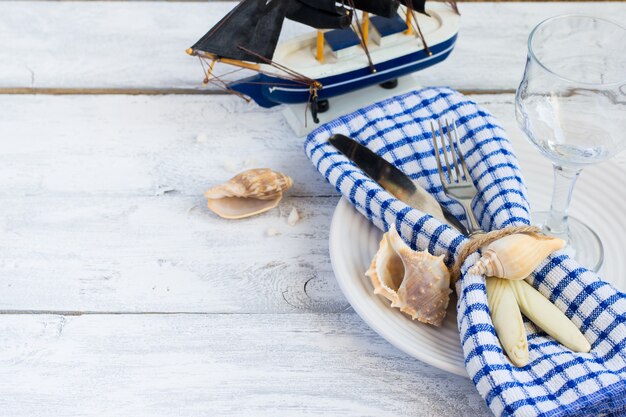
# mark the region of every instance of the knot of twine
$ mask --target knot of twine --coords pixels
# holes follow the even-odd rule
[[[453,283],[456,283],[461,274],[460,271],[461,267],[467,258],[472,254],[478,251],[482,247],[487,245],[501,238],[509,235],[521,233],[525,234],[540,233],[541,229],[536,226],[511,226],[503,229],[495,230],[485,233],[476,234],[470,237],[470,240],[461,249],[456,261],[451,269],[451,275]]]

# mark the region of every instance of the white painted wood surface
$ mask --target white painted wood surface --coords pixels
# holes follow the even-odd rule
[[[10,2],[3,2],[0,20],[0,85],[3,89],[25,88],[67,88],[199,89],[203,74],[197,61],[183,52],[200,37],[233,6],[232,2],[205,3],[185,2]],[[526,56],[526,40],[531,28],[544,19],[559,13],[585,13],[626,21],[626,3],[526,3],[461,3],[462,25],[457,47],[448,60],[419,74],[419,81],[424,85],[447,85],[466,90],[514,90],[519,82]],[[289,37],[308,29],[298,24],[286,22],[284,34]]]
[[[403,354],[378,337],[354,313],[338,314],[192,315],[91,315],[76,317],[52,315],[13,315],[0,317],[2,350],[0,356],[0,414],[13,417],[52,416],[252,416],[401,416],[477,416],[488,415],[483,402],[468,379],[443,373]]]
[[[328,257],[328,227],[338,195],[316,172],[302,152],[302,140],[294,137],[277,109],[263,110],[227,95],[129,95],[145,89],[180,93],[197,87],[198,71],[182,51],[230,7],[230,3],[18,2],[2,1],[0,11],[0,416],[223,415],[483,416],[489,413],[470,381],[442,372],[404,355],[372,332],[352,311],[335,283]],[[422,74],[424,84],[447,84],[466,90],[494,90],[499,94],[471,95],[501,119],[516,146],[527,146],[514,122],[511,89],[515,88],[524,62],[524,40],[531,26],[549,15],[578,10],[616,18],[625,14],[625,3],[579,4],[462,4],[464,28],[452,59]],[[231,176],[231,167],[268,166],[291,174],[296,184],[279,208],[260,216],[236,222],[221,220],[204,209],[203,190]],[[78,93],[74,95],[14,94],[24,87]],[[303,219],[292,228],[285,221],[291,207],[298,209]],[[268,227],[281,231],[279,236],[266,236]],[[113,91],[126,94],[99,95]]]

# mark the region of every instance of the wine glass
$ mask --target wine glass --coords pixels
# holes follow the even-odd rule
[[[554,185],[550,212],[533,213],[533,221],[541,225],[545,234],[563,238],[571,255],[587,268],[597,271],[604,261],[602,244],[597,234],[580,220],[568,216],[568,209],[575,183],[583,167],[606,160],[621,151],[626,145],[626,28],[609,20],[581,15],[562,15],[545,20],[532,31],[528,40],[528,55],[524,75],[516,94],[516,115],[518,124],[538,150],[552,161],[554,169]]]

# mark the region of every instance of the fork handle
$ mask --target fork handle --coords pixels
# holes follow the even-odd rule
[[[486,233],[481,227],[476,218],[472,210],[472,200],[461,200],[460,202],[463,206],[465,210],[468,223],[468,233],[469,237],[476,234]]]

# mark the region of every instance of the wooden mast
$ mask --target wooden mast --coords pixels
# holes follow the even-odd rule
[[[324,59],[324,35],[323,31],[318,29],[317,32],[316,56],[316,58],[318,62],[323,63]]]
[[[366,46],[368,44],[369,32],[369,13],[364,11],[363,10],[362,17],[362,31],[363,41]]]
[[[408,35],[412,34],[413,33],[412,20],[412,11],[410,7],[406,6],[405,12],[406,14],[406,18],[405,22],[407,26],[407,27],[406,31],[404,33]]]

